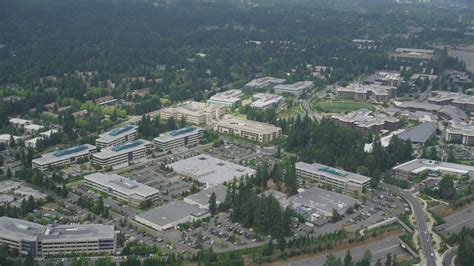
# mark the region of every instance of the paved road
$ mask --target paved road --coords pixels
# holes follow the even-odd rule
[[[351,248],[351,254],[354,261],[361,260],[367,250],[371,251],[372,258],[372,262],[376,262],[379,258],[383,261],[387,254],[391,253],[392,255],[396,255],[397,257],[406,256],[410,256],[410,254],[399,245],[398,239],[397,235],[386,239],[370,243],[357,247]],[[300,260],[281,262],[274,265],[302,266],[323,265],[326,260],[326,254],[312,257],[304,258]],[[335,256],[343,259],[347,251],[345,250],[332,253]]]
[[[421,240],[421,244],[425,258],[426,258],[426,262],[428,266],[437,266],[437,261],[434,249],[431,240],[430,232],[426,223],[424,215],[423,208],[420,202],[414,197],[412,193],[416,192],[416,190],[412,191],[404,191],[397,187],[390,185],[386,184],[385,186],[391,190],[397,192],[402,197],[409,202],[412,207],[415,216],[417,227]]]
[[[454,259],[457,253],[457,247],[454,247],[450,249],[444,254],[442,265],[445,266],[454,266]]]
[[[463,210],[449,216],[445,218],[446,223],[435,228],[442,234],[449,237],[452,233],[458,233],[463,227],[474,228],[474,205]]]

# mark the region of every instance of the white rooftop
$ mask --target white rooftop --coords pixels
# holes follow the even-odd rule
[[[117,174],[112,174],[94,173],[89,175],[84,176],[84,180],[89,180],[95,183],[97,183],[103,186],[111,188],[124,194],[129,196],[135,194],[145,197],[151,196],[160,192],[156,189],[151,187],[143,184],[131,179],[121,176]]]

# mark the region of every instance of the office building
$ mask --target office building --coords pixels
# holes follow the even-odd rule
[[[43,127],[43,126],[35,124],[27,124],[29,125],[25,125],[23,128],[25,132],[26,133],[30,135],[34,135],[38,133]]]
[[[72,164],[77,162],[77,160],[83,158],[87,159],[91,157],[91,155],[97,151],[96,147],[87,143],[82,145],[76,146],[64,149],[49,153],[44,154],[39,158],[32,160],[32,167],[41,171],[44,171],[51,167],[59,167],[68,166]]]
[[[402,140],[409,140],[413,143],[411,144],[423,145],[431,138],[436,135],[437,124],[433,122],[425,122],[415,126],[407,129],[397,135],[398,138]]]
[[[185,127],[180,129],[160,134],[159,137],[154,138],[153,142],[160,150],[165,151],[173,150],[179,148],[191,146],[199,144],[199,143],[203,136],[203,129],[199,127]]]
[[[363,82],[364,84],[371,85],[373,84],[376,85],[397,86],[402,81],[402,77],[401,77],[399,72],[389,71],[385,71],[379,70],[381,71],[376,71],[375,73],[368,76]]]
[[[14,141],[16,141],[20,139],[21,139],[21,137],[12,135],[10,134],[0,134],[0,143],[2,143],[6,145],[9,145],[11,140],[12,140],[12,137]]]
[[[223,105],[230,106],[234,105],[240,102],[240,97],[243,94],[241,90],[236,89],[232,89],[230,90],[218,93],[214,95],[209,98],[208,103],[213,104],[219,104]]]
[[[287,80],[278,78],[270,77],[262,77],[253,80],[247,83],[244,87],[246,89],[254,90],[261,89],[274,86],[276,85],[285,83],[286,81]]]
[[[363,39],[354,39],[353,38],[352,43],[357,49],[362,50],[368,50],[375,49],[377,48],[377,44],[375,40]]]
[[[169,167],[178,174],[212,186],[225,183],[223,182],[231,182],[235,179],[238,180],[242,177],[255,175],[256,171],[253,169],[230,162],[213,157],[205,154],[201,154],[196,156],[178,161],[167,165]]]
[[[291,84],[281,84],[274,86],[274,93],[279,94],[286,94],[293,95],[298,97],[302,95],[305,92],[313,88],[314,84],[312,81],[301,81]]]
[[[20,129],[24,129],[24,127],[33,123],[31,120],[27,120],[19,118],[12,118],[8,120],[14,127]]]
[[[394,103],[397,108],[404,109],[412,111],[419,111],[430,112],[434,114],[443,119],[454,121],[468,121],[469,119],[464,111],[454,106],[444,106],[436,104],[422,102],[410,101],[399,102],[395,101]]]
[[[460,86],[467,85],[469,86],[472,82],[472,81],[469,77],[469,76],[466,72],[453,70],[448,70],[444,72],[444,74],[446,77],[446,79],[450,82]]]
[[[114,146],[108,147],[103,149],[99,152],[92,155],[92,162],[104,168],[122,165],[128,165],[132,162],[138,159],[146,157],[146,152],[152,148],[152,142],[145,140],[139,139],[133,141],[124,143]]]
[[[450,123],[450,124],[446,130],[446,137],[445,137],[447,142],[462,144],[467,145],[473,145],[474,143],[474,126],[466,123],[456,122],[452,122],[454,123]]]
[[[474,112],[474,96],[470,95],[466,95],[462,93],[446,91],[433,91],[428,101],[430,103],[445,106],[443,105],[448,105],[453,106],[467,112]]]
[[[181,201],[173,201],[168,203],[137,214],[135,216],[135,220],[140,223],[145,225],[153,229],[161,232],[170,229],[174,228],[180,224],[192,222],[201,219],[208,217],[209,213],[207,209],[203,209]]]
[[[36,257],[44,257],[68,254],[115,254],[117,243],[117,233],[113,225],[89,224],[59,225],[42,225],[18,219],[5,217],[0,217],[0,243],[4,244],[13,249],[17,249],[19,253],[25,255],[29,253]]]
[[[171,117],[178,121],[184,119],[186,122],[198,125],[205,124],[210,124],[214,121],[221,118],[226,112],[226,106],[221,104],[215,104],[187,101],[180,105],[174,107],[166,108],[160,110],[161,118],[164,119],[168,119]]]
[[[197,193],[191,195],[184,198],[184,202],[198,207],[202,209],[208,209],[209,207],[209,200],[212,194],[214,193],[216,197],[216,201],[217,205],[224,202],[226,197],[227,188],[222,184],[211,187],[210,187]]]
[[[134,140],[135,140],[138,135],[138,127],[134,125],[125,125],[125,126],[109,131],[99,135],[99,138],[96,139],[96,146],[101,149],[106,147],[113,146]]]
[[[433,50],[426,49],[422,49],[402,48],[399,48],[395,49],[395,57],[401,60],[414,61],[428,61],[432,60],[434,52]]]
[[[362,109],[345,114],[337,114],[333,115],[333,119],[338,126],[358,129],[360,131],[365,135],[367,135],[370,133],[375,133],[379,132],[383,130],[394,130],[398,129],[399,125],[399,119],[380,113],[375,113],[369,110]]]
[[[282,134],[282,129],[271,124],[248,120],[244,120],[235,118],[229,118],[224,120],[221,120],[214,124],[214,131],[218,132],[218,133],[234,135],[240,137],[250,140],[265,143],[273,141],[279,138]]]
[[[138,207],[143,201],[148,201],[155,202],[159,197],[159,190],[137,182],[137,181],[115,174],[92,173],[92,174],[84,176],[85,184],[89,187],[117,198],[129,204]]]
[[[332,168],[328,166],[316,163],[310,164],[302,162],[297,162],[295,166],[296,166],[296,173],[299,177],[306,178],[313,180],[321,184],[321,185],[331,187],[331,188],[343,191],[354,191],[361,192],[370,185],[370,178],[365,176],[354,173],[349,172],[338,169]]]
[[[365,85],[356,83],[352,83],[346,87],[336,87],[336,94],[337,98],[342,99],[348,99],[360,101],[365,101],[369,99],[373,100],[377,103],[384,103],[395,97],[396,97],[397,89],[395,86],[385,85],[376,85],[378,84]]]
[[[270,108],[274,108],[278,109],[283,106],[285,102],[285,98],[282,96],[273,94],[263,93],[257,93],[252,96],[252,100],[253,100],[250,106],[255,109],[262,110],[264,110]]]
[[[392,169],[398,178],[407,179],[412,176],[416,177],[423,174],[427,174],[431,176],[437,176],[445,174],[460,176],[466,175],[469,176],[474,176],[474,166],[470,166],[452,163],[438,161],[425,159],[415,159],[408,162],[401,164],[397,166]]]

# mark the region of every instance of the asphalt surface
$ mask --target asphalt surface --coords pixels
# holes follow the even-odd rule
[[[404,191],[397,187],[390,185],[386,184],[386,187],[399,193],[400,196],[409,202],[412,207],[415,217],[419,234],[421,239],[421,244],[424,256],[425,256],[427,265],[430,266],[437,266],[437,261],[434,249],[431,241],[431,237],[425,219],[422,204],[411,194],[417,191],[416,190],[412,191]]]
[[[410,254],[399,245],[398,236],[394,236],[383,240],[373,242],[357,247],[351,248],[351,254],[354,261],[358,261],[362,259],[366,251],[370,250],[372,257],[372,262],[376,262],[379,258],[383,261],[387,254],[391,253],[393,258],[394,254],[398,257],[405,256],[410,256]],[[282,262],[275,265],[301,266],[323,265],[326,260],[327,254],[304,258],[300,260]],[[348,250],[343,250],[336,252],[330,253],[337,257],[343,259],[347,251]]]
[[[445,266],[454,266],[454,259],[457,253],[457,247],[454,247],[450,249],[444,254],[442,265]]]
[[[448,237],[454,233],[458,233],[463,227],[474,228],[474,206],[472,206],[456,213],[445,218],[446,223],[443,224],[435,228],[442,234]]]

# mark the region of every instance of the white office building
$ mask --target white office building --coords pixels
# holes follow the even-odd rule
[[[214,131],[224,134],[228,134],[233,135],[247,139],[264,143],[273,141],[279,138],[282,134],[281,128],[270,124],[249,120],[245,120],[234,118],[228,118],[230,119],[221,120],[214,124]]]
[[[313,88],[314,84],[312,81],[301,81],[291,84],[284,84],[276,85],[274,88],[274,92],[277,94],[288,94],[300,97],[304,92],[309,90]]]
[[[99,135],[99,138],[96,139],[96,146],[99,148],[103,148],[120,144],[134,140],[135,140],[138,135],[138,127],[134,125],[125,125],[125,126],[109,131]]]
[[[253,101],[250,106],[255,109],[264,110],[270,108],[278,108],[282,106],[284,104],[285,100],[283,96],[273,94],[263,93],[258,93],[254,95],[253,94],[252,99]]]
[[[94,173],[84,177],[85,183],[88,187],[102,192],[126,202],[131,205],[136,206],[140,206],[141,203],[148,200],[152,202],[156,201],[159,197],[159,190],[154,188],[137,182],[137,181],[115,174]]]
[[[180,129],[160,134],[160,136],[153,139],[153,141],[156,147],[157,147],[161,150],[166,151],[173,150],[179,148],[191,146],[199,144],[199,143],[203,136],[203,129],[199,127],[185,127]]]
[[[285,83],[286,81],[287,80],[273,77],[265,76],[267,77],[263,77],[255,79],[249,82],[245,85],[245,89],[255,90],[257,89],[261,89],[272,86]]]
[[[199,125],[204,124],[210,124],[214,121],[219,119],[226,114],[227,110],[225,105],[219,104],[202,103],[198,102],[191,101],[187,101],[179,105],[172,107],[161,109],[160,112],[161,118],[165,120],[171,118],[171,117],[178,121],[184,119],[188,123]]]
[[[140,139],[129,142],[123,143],[118,145],[105,148],[99,152],[92,155],[92,163],[99,165],[103,168],[111,167],[121,165],[128,165],[132,162],[138,159],[145,157],[148,150],[152,148],[152,142],[145,140]]]
[[[243,94],[241,90],[236,89],[233,89],[218,93],[210,97],[210,98],[207,103],[216,104],[220,104],[228,106],[234,105],[240,102],[240,96]]]
[[[50,167],[59,167],[66,166],[70,165],[74,163],[79,159],[84,158],[89,158],[97,150],[95,146],[88,144],[84,144],[82,145],[76,146],[64,149],[49,153],[43,154],[42,157],[32,160],[32,167],[41,171],[45,171]]]

